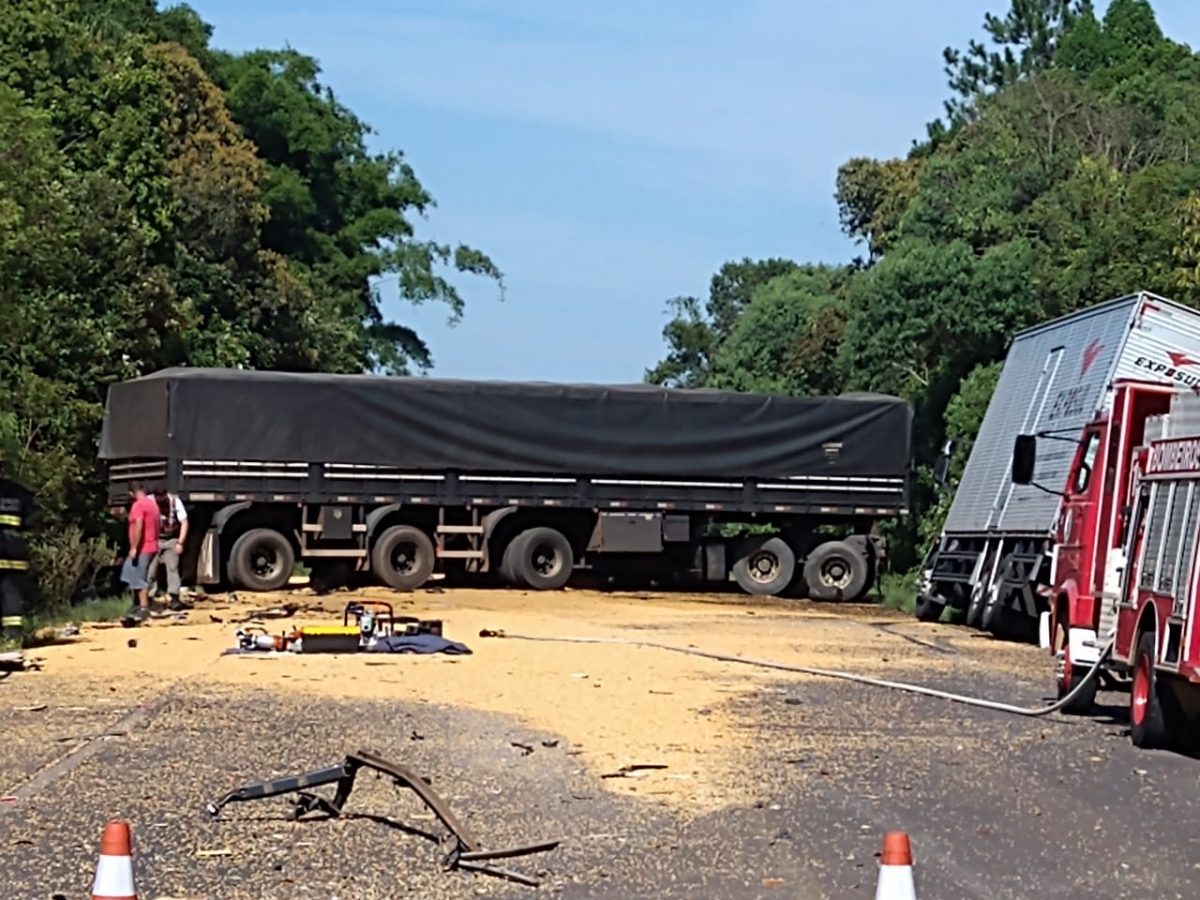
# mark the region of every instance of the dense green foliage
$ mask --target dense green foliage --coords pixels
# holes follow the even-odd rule
[[[843,229],[865,246],[866,256],[841,270],[776,260],[729,263],[717,277],[707,304],[694,297],[673,301],[679,315],[665,328],[669,356],[646,376],[652,382],[800,393],[869,389],[901,395],[916,406],[915,450],[920,467],[914,516],[892,535],[900,564],[912,564],[941,526],[950,492],[936,492],[929,471],[947,436],[961,441],[948,488],[952,491],[991,393],[1006,346],[1014,330],[1118,296],[1149,289],[1189,304],[1200,303],[1200,116],[1200,55],[1162,35],[1148,0],[1112,0],[1100,20],[1087,0],[1012,0],[1009,12],[985,20],[989,41],[945,54],[952,95],[946,115],[903,160],[850,159],[838,172],[837,195]],[[721,288],[733,271],[743,291],[734,305],[725,301]]]
[[[392,373],[430,365],[428,349],[413,331],[384,317],[374,284],[391,278],[410,302],[440,301],[459,316],[463,300],[446,274],[455,270],[500,280],[495,265],[479,251],[421,241],[412,224],[433,202],[401,155],[371,153],[367,146],[368,128],[321,83],[316,62],[292,50],[232,55],[209,48],[210,29],[186,6],[160,12],[152,0],[12,0],[0,3],[0,446],[12,469],[40,497],[47,540],[61,541],[68,523],[81,523],[87,536],[106,528],[96,450],[105,390],[109,383],[172,365],[210,365],[353,372],[375,369]]]

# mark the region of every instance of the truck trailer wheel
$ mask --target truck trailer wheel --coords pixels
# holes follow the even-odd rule
[[[843,541],[831,541],[820,545],[810,553],[804,564],[804,579],[808,585],[811,599],[828,601],[861,598],[870,587],[870,567],[860,548]]]
[[[796,565],[795,553],[785,540],[777,536],[748,537],[738,548],[732,571],[736,582],[746,593],[759,596],[773,596],[782,593],[794,580]]]
[[[433,543],[427,534],[418,528],[408,525],[397,525],[386,529],[376,540],[371,552],[371,564],[373,572],[387,586],[400,591],[412,591],[424,585],[432,574],[436,559]]]
[[[237,587],[250,591],[272,591],[279,590],[286,586],[295,569],[295,555],[291,542],[281,533],[271,528],[254,528],[242,534],[233,545],[227,564],[229,577]]]
[[[1007,561],[1003,561],[994,582],[985,592],[986,597],[979,615],[979,628],[996,636],[1001,636],[1004,630],[1007,613],[1007,606],[1008,594],[1003,585],[1002,574],[1006,569]]]
[[[922,592],[918,596],[915,608],[915,614],[918,620],[925,622],[934,622],[939,621],[945,608],[945,604],[929,592]]]
[[[515,536],[505,545],[497,571],[501,582],[512,587],[519,587],[523,586],[518,577],[516,570],[516,560],[521,551],[519,544],[524,532]]]
[[[535,590],[556,590],[566,586],[574,566],[574,555],[570,543],[562,533],[552,528],[538,527],[520,533],[510,544],[506,552],[506,561],[502,564],[501,571],[511,571],[512,581]]]

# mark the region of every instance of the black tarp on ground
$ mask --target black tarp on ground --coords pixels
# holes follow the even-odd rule
[[[359,463],[425,470],[584,475],[751,478],[808,475],[847,476],[900,476],[908,472],[912,412],[908,403],[878,394],[830,398],[793,398],[712,391],[671,390],[647,385],[605,386],[296,374],[231,370],[171,369],[110,387],[100,452],[104,459],[171,458],[207,460]]]

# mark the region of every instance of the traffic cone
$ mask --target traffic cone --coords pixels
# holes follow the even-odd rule
[[[131,833],[129,822],[113,820],[106,824],[102,837],[99,857],[92,889],[92,900],[137,900],[132,864]]]
[[[915,886],[913,875],[913,861],[910,840],[906,832],[895,831],[885,834],[876,894],[876,900],[916,900]]]

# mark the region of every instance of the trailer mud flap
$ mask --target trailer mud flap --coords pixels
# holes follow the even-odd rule
[[[197,563],[196,578],[198,583],[208,585],[220,582],[219,560],[219,536],[216,528],[211,528],[205,533]]]

